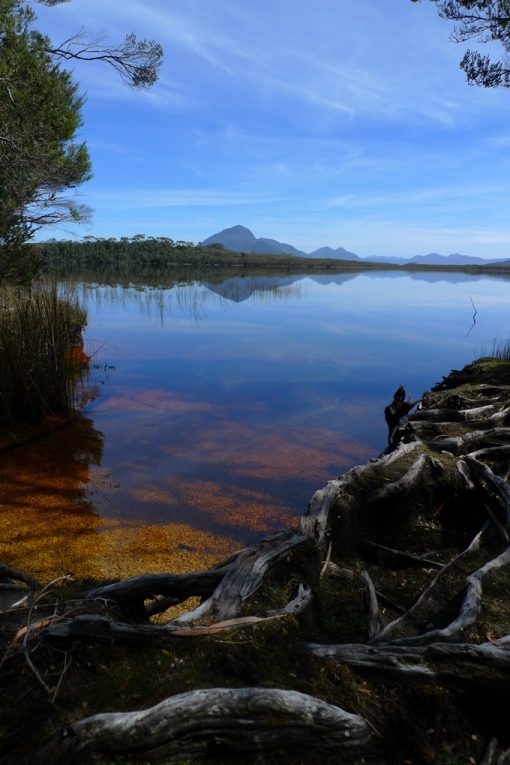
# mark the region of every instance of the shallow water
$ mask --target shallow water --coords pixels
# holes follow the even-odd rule
[[[184,571],[209,566],[212,562],[274,530],[295,523],[318,488],[337,475],[379,453],[387,444],[383,409],[402,382],[414,399],[451,371],[492,350],[494,339],[507,340],[510,315],[507,280],[454,274],[405,275],[381,272],[324,276],[246,277],[162,285],[154,278],[150,284],[123,286],[81,284],[78,288],[90,316],[85,336],[86,350],[93,355],[94,400],[87,405],[79,422],[27,447],[1,455],[0,470],[1,535],[0,559],[49,580],[61,570],[78,576],[115,577],[148,571]]]

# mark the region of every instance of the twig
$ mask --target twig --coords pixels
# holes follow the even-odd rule
[[[468,332],[466,336],[466,337],[469,336],[469,335],[476,323],[476,319],[477,311],[473,301],[471,297],[470,298],[470,299],[472,306],[474,310],[473,319],[473,323]]]

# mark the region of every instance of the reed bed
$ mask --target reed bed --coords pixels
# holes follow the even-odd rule
[[[73,347],[77,342],[86,323],[86,315],[75,295],[70,291],[62,293],[55,283],[41,283],[33,284],[26,288],[7,285],[0,287],[0,424],[11,424],[15,422],[36,422],[48,413],[58,414],[73,409],[76,403],[77,387],[83,368],[83,354],[73,353]]]

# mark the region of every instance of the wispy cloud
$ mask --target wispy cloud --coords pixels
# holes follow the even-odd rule
[[[256,229],[256,235],[280,239],[307,251],[321,245],[342,246],[361,255],[453,251],[497,257],[508,254],[509,159],[509,94],[468,87],[458,65],[464,49],[449,42],[450,25],[438,17],[436,5],[398,0],[322,0],[318,5],[290,0],[259,0],[255,3],[233,3],[229,0],[109,0],[74,1],[51,8],[36,6],[42,30],[58,41],[83,27],[109,34],[114,42],[133,30],[140,38],[157,39],[166,51],[160,81],[147,93],[132,93],[111,70],[99,65],[75,64],[75,77],[88,93],[83,134],[92,151],[95,178],[84,190],[86,200],[96,208],[97,235],[127,235],[137,229],[196,241],[237,222]]]

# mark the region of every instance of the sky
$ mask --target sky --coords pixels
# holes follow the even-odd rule
[[[166,51],[159,81],[146,93],[128,89],[111,67],[98,63],[74,63],[74,76],[86,98],[80,140],[86,141],[92,158],[94,178],[80,188],[80,201],[94,208],[92,226],[44,230],[39,238],[162,236],[196,243],[238,223],[250,229],[256,237],[269,237],[309,252],[323,246],[342,247],[362,257],[460,253],[489,259],[510,258],[510,90],[469,87],[459,64],[467,45],[451,42],[452,23],[439,18],[434,3],[405,0],[263,0],[250,2],[223,0],[75,0],[50,8],[35,4],[36,26],[57,44],[81,29],[106,33],[113,44],[134,31],[139,39],[156,39]],[[499,48],[487,45],[477,48],[498,57]]]

